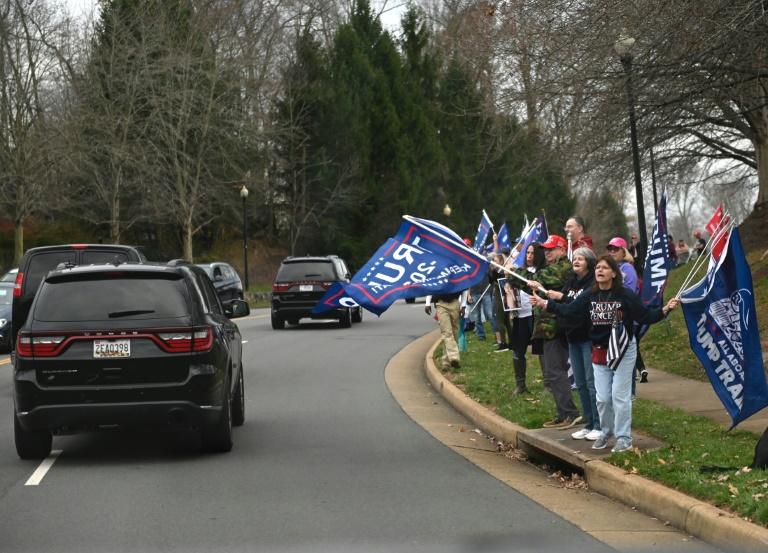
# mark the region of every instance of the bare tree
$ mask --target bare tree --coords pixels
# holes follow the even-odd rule
[[[14,262],[19,263],[24,251],[24,224],[28,217],[35,212],[44,211],[48,200],[55,201],[54,183],[56,179],[56,150],[51,145],[56,134],[55,129],[51,127],[49,113],[61,82],[60,68],[51,46],[62,23],[56,11],[47,3],[32,3],[21,0],[8,0],[0,5],[0,200],[12,212],[15,228]]]

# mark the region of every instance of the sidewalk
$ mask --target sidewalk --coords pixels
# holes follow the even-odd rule
[[[584,447],[584,441],[571,439],[570,434],[551,429],[525,429],[488,410],[464,394],[444,377],[433,361],[434,350],[441,342],[436,334],[436,342],[426,355],[424,370],[428,382],[447,402],[484,432],[524,451],[531,457],[555,459],[582,470],[591,490],[646,513],[694,536],[729,551],[768,551],[768,529],[745,521],[711,505],[601,461],[610,454],[610,450],[594,450]],[[729,428],[731,420],[710,384],[690,380],[649,368],[649,382],[636,385],[638,397],[711,418]],[[763,410],[739,424],[738,428],[761,434],[768,426],[768,410]],[[655,449],[662,444],[633,430],[633,445],[642,449]]]

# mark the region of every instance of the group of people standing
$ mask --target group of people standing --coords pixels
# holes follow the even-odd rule
[[[496,338],[496,351],[511,350],[516,384],[515,395],[530,393],[526,385],[528,349],[540,359],[546,392],[552,393],[557,413],[543,427],[567,430],[583,422],[583,427],[570,434],[575,439],[593,440],[592,449],[605,449],[612,438],[617,438],[612,451],[624,451],[632,447],[631,424],[632,402],[638,368],[642,382],[647,381],[647,373],[638,352],[636,334],[640,326],[660,322],[680,301],[672,298],[663,308],[647,308],[638,297],[638,279],[630,249],[622,237],[614,237],[608,243],[602,256],[596,253],[583,218],[575,215],[566,222],[564,230],[568,239],[553,234],[543,243],[531,243],[524,252],[495,251],[488,277],[454,300],[461,303],[462,314],[470,307],[478,340],[487,339],[482,317],[490,322]],[[614,319],[619,320],[629,334],[629,344],[620,362],[611,369],[605,356]],[[582,411],[576,407],[568,374],[569,358]],[[522,268],[511,267],[515,255],[526,255]],[[457,350],[454,361],[446,354],[442,365],[459,365]],[[505,291],[498,284],[499,279],[506,279]],[[450,328],[446,324],[445,341]],[[434,303],[440,311],[441,301]]]

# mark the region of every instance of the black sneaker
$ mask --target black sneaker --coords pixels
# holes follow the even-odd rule
[[[495,351],[496,353],[500,352],[509,351],[509,348],[507,344],[506,343],[502,343],[501,342]]]
[[[640,373],[641,375],[640,382],[643,383],[647,383],[648,381],[648,371],[644,368],[643,368]]]

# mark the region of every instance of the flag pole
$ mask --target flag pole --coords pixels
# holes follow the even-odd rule
[[[675,297],[675,299],[679,299],[684,291],[690,283],[693,278],[693,275],[698,271],[705,261],[711,256],[711,251],[710,254],[706,256],[699,256],[694,263],[694,268],[689,273]],[[725,226],[723,229],[719,229],[715,231],[715,235],[719,236],[728,232],[735,226],[735,222],[732,218]],[[707,247],[712,239],[710,236],[710,239],[707,243]]]
[[[492,260],[490,264],[495,267],[496,267],[526,283],[527,284],[529,280],[513,271],[504,266],[500,265]],[[541,292],[545,293],[548,291],[538,282],[538,286],[537,290],[541,291]]]

